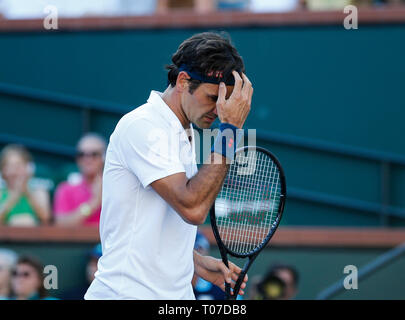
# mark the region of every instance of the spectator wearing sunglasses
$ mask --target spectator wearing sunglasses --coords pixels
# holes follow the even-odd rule
[[[40,261],[33,257],[25,256],[21,256],[18,260],[15,268],[12,274],[12,290],[14,295],[12,299],[19,300],[54,300],[55,298],[49,296],[46,289],[44,285],[44,280],[43,267]]]
[[[101,211],[102,191],[102,175],[103,171],[106,147],[106,142],[104,138],[95,133],[88,133],[81,138],[77,145],[77,152],[76,159],[80,174],[80,178],[76,181],[70,181],[62,182],[58,187],[55,193],[54,204],[54,212],[57,224],[69,226],[86,225],[91,225],[98,226]]]

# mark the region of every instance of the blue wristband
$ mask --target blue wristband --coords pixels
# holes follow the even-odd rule
[[[216,138],[213,146],[210,152],[214,152],[220,154],[230,161],[233,161],[236,149],[244,134],[243,128],[242,130],[233,125],[228,123],[221,123],[219,127],[220,132]]]

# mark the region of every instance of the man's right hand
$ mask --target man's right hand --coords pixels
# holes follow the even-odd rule
[[[229,99],[226,99],[226,95],[227,91],[226,85],[222,82],[220,83],[217,104],[217,110],[218,116],[221,122],[226,123],[232,124],[238,128],[242,128],[247,117],[250,111],[253,92],[253,88],[251,83],[245,74],[242,73],[243,81],[238,72],[234,71],[232,73],[235,79],[235,83],[233,91]]]

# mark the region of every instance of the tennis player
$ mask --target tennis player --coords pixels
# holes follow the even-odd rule
[[[195,299],[191,282],[194,274],[224,289],[224,281],[233,285],[241,269],[231,262],[228,269],[221,260],[199,254],[193,250],[197,226],[203,223],[221,187],[229,166],[225,160],[232,157],[245,121],[250,110],[253,89],[251,83],[244,73],[243,60],[228,38],[215,33],[200,33],[184,41],[172,57],[172,64],[168,67],[168,87],[163,93],[152,91],[146,103],[127,114],[120,120],[110,138],[103,176],[102,205],[100,228],[102,252],[95,277],[84,298],[86,299]],[[193,123],[201,128],[209,128],[217,116],[221,122],[220,131],[208,160],[197,171]],[[222,133],[229,130],[234,134],[232,139],[222,139]],[[246,286],[246,276],[240,294]]]

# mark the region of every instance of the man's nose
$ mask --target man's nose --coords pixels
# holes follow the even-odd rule
[[[216,106],[213,111],[213,113],[217,116],[218,115]]]

